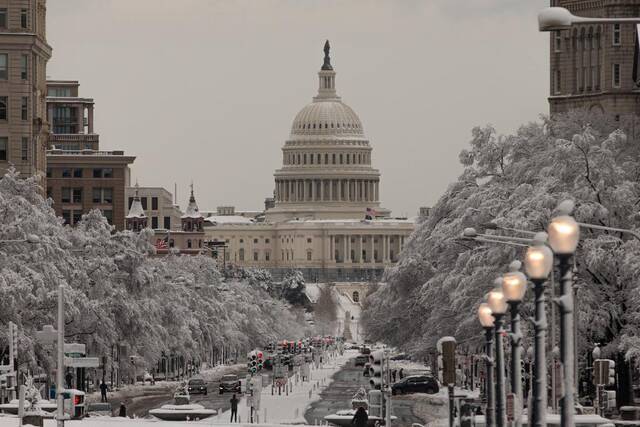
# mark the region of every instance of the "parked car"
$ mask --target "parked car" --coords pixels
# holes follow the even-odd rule
[[[100,403],[96,402],[97,403],[88,403],[87,414],[88,417],[95,416],[105,416],[112,417],[113,413],[111,404],[107,402]]]
[[[355,366],[363,366],[369,361],[369,357],[366,355],[357,355],[354,362]]]
[[[370,370],[371,364],[369,363],[365,363],[363,371],[363,376],[367,376],[366,377],[370,376]]]
[[[189,394],[202,394],[207,395],[208,391],[206,382],[202,379],[198,378],[195,378],[188,381],[188,390]]]
[[[371,353],[371,348],[367,346],[362,346],[360,349],[360,353],[363,354],[367,355]]]
[[[229,374],[223,376],[220,381],[219,391],[220,395],[226,392],[241,393],[241,385],[240,380],[237,375]]]
[[[407,377],[392,385],[392,394],[421,393],[434,394],[439,392],[439,385],[437,380],[434,377],[422,375],[416,375]]]

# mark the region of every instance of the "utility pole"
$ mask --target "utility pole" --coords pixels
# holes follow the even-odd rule
[[[64,403],[63,394],[64,388],[63,384],[64,380],[64,318],[64,293],[62,285],[59,285],[58,290],[58,318],[57,333],[58,337],[57,348],[57,370],[56,374],[57,390],[56,398],[57,406],[57,414],[56,418],[57,422],[57,427],[64,427]]]
[[[392,394],[391,391],[391,387],[389,379],[390,367],[390,361],[389,352],[387,348],[383,349],[384,359],[386,362],[386,372],[383,378],[383,385],[386,385],[385,393],[386,397],[385,406],[386,404],[385,415],[385,427],[391,427],[391,398]]]

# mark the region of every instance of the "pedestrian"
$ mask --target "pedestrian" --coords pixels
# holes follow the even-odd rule
[[[360,406],[357,410],[351,422],[351,426],[352,425],[355,427],[367,427],[368,421],[368,415],[364,407]]]
[[[126,417],[126,407],[124,403],[125,402],[121,402],[119,410],[119,417]]]
[[[72,386],[73,374],[69,371],[68,371],[65,377],[67,389],[71,389],[73,388]]]
[[[403,369],[404,368],[400,368],[399,373],[399,379],[402,380],[404,378]]]
[[[107,394],[108,388],[104,380],[105,379],[103,379],[100,385],[101,397],[101,402],[107,402]]]
[[[395,384],[396,381],[397,371],[396,369],[393,369],[391,373],[392,379],[392,380]]]
[[[231,409],[231,415],[230,422],[237,422],[237,418],[238,402],[239,401],[236,396],[236,394],[233,394],[232,398],[230,399]]]

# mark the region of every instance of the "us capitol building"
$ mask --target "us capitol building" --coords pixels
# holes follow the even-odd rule
[[[274,196],[263,212],[256,215],[244,215],[220,208],[214,213],[199,212],[193,198],[189,209],[191,218],[196,210],[203,218],[204,246],[209,242],[225,243],[215,251],[221,264],[269,269],[276,278],[289,269],[300,269],[308,280],[318,281],[365,280],[379,277],[385,268],[396,262],[407,238],[414,230],[414,219],[393,219],[388,210],[381,207],[379,190],[380,172],[371,165],[372,150],[358,116],[336,93],[336,74],[330,62],[328,41],[324,46],[325,58],[319,74],[319,93],[294,118],[290,134],[282,149],[282,167],[276,170]],[[197,248],[198,239],[194,239],[189,248]]]

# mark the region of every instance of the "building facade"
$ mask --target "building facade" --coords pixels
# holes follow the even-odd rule
[[[336,74],[330,61],[328,41],[325,45],[324,62],[319,73],[319,87],[317,96],[295,116],[289,137],[282,148],[282,166],[275,171],[275,200],[267,204],[264,214],[252,218],[236,215],[220,215],[204,217],[204,229],[207,241],[223,242],[226,247],[217,253],[227,264],[270,269],[276,278],[289,269],[300,269],[308,280],[320,281],[367,280],[379,277],[385,268],[395,263],[415,225],[413,220],[391,218],[389,210],[380,207],[380,172],[372,166],[372,148],[366,138],[362,124],[356,113],[340,99],[336,91]]]
[[[12,164],[22,176],[40,176],[44,179],[46,167],[46,151],[49,128],[46,117],[46,65],[51,56],[52,50],[46,40],[46,0],[2,0],[0,4],[0,178]]]
[[[135,194],[137,189],[142,208],[149,219],[146,226],[154,229],[158,229],[177,230],[181,229],[181,219],[182,213],[179,207],[174,203],[173,196],[169,191],[161,187],[127,187],[125,190],[125,196],[127,200],[127,207],[130,209],[134,200]]]
[[[623,116],[640,114],[640,71],[638,67],[638,47],[636,24],[584,24],[574,26],[570,29],[552,32],[550,39],[550,92],[549,101],[551,114],[560,113],[579,108],[610,114],[618,121]],[[566,8],[576,15],[588,17],[640,17],[640,0],[552,0],[551,5]]]
[[[80,220],[82,215],[93,209],[100,209],[111,225],[118,230],[123,230],[125,226],[125,215],[128,210],[125,188],[130,187],[130,173],[129,166],[136,158],[132,156],[125,156],[124,152],[119,150],[106,151],[100,150],[99,135],[94,132],[93,119],[94,99],[79,97],[79,83],[75,81],[49,81],[47,104],[47,117],[52,132],[50,136],[46,171],[47,183],[46,188],[47,196],[53,200],[53,206],[57,215],[62,217],[67,224],[74,225]]]

